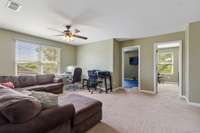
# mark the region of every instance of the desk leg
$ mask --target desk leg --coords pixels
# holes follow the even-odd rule
[[[105,83],[105,88],[107,94],[108,92],[107,83],[107,79],[105,77],[104,79]]]
[[[110,90],[112,93],[112,77],[110,75]]]

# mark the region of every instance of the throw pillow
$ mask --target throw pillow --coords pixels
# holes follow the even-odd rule
[[[9,88],[4,88],[0,89],[0,113],[11,123],[23,123],[33,118],[39,114],[42,108],[40,103],[37,99],[33,97],[27,96],[21,93]]]
[[[31,94],[28,95],[36,98],[40,101],[40,102],[42,106],[43,109],[49,108],[53,107],[58,106],[58,95],[53,94],[51,93],[36,91],[31,91]]]
[[[3,89],[8,88],[0,84],[0,89]]]
[[[13,83],[9,81],[10,82],[1,83],[1,85],[9,88],[14,89],[15,87]]]

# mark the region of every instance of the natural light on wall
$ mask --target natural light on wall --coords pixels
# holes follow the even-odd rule
[[[173,52],[165,52],[163,53],[159,53],[158,56],[158,72],[161,74],[173,74]]]
[[[41,45],[36,44],[27,42],[20,41],[16,41],[16,74],[19,75],[39,74],[58,73],[60,70],[60,50],[59,48]]]

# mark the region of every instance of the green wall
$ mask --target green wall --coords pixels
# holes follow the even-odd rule
[[[113,39],[109,39],[111,40],[106,40],[94,43],[87,44],[85,45],[81,45],[77,47],[77,65],[81,67],[82,67],[84,75],[85,74],[87,74],[87,71],[93,69],[108,70],[113,72]]]
[[[118,43],[115,39],[108,39],[110,40],[106,40],[79,46],[77,48],[77,66],[81,67],[83,70],[84,77],[85,75],[86,77],[88,69],[89,70],[95,69],[100,70],[107,70],[112,72],[113,82],[113,86],[116,87],[114,88],[119,87],[119,74],[120,62],[119,57],[120,47]]]
[[[187,81],[188,91],[187,89],[188,95],[188,99],[190,102],[199,103],[200,103],[200,70],[199,72],[200,64],[200,28],[200,22],[193,22],[195,23],[190,23],[187,28],[186,33],[187,45],[188,49],[187,54],[188,55],[187,62],[188,62],[187,67],[187,71],[188,77]]]
[[[121,66],[119,58],[120,58],[120,47],[119,42],[115,39],[114,38],[113,48],[114,46],[113,51],[113,81],[114,87],[120,87],[120,80],[121,82],[120,75],[120,66]]]

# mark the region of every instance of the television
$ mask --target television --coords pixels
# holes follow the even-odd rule
[[[130,57],[129,60],[129,64],[132,65],[138,65],[138,56],[134,57]]]

